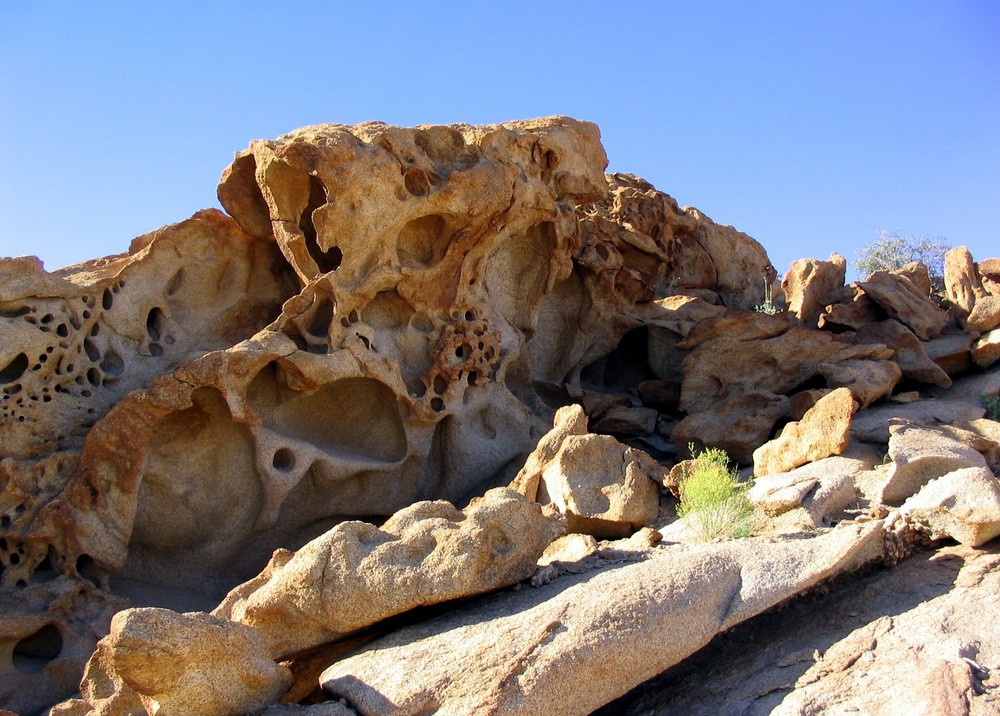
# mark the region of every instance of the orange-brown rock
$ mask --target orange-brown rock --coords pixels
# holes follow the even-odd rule
[[[749,312],[741,312],[722,319],[712,319],[702,322],[681,346],[696,345],[683,363],[684,377],[679,408],[689,413],[701,412],[726,399],[754,390],[763,390],[783,395],[819,374],[819,364],[855,359],[889,360],[893,352],[882,345],[853,345],[840,340],[830,333],[795,327],[791,328],[783,320]],[[776,329],[769,337],[767,327]],[[695,343],[703,334],[706,340]]]
[[[912,261],[897,269],[890,271],[893,274],[907,279],[924,295],[930,296],[932,292],[932,284],[927,266],[922,261]]]
[[[836,331],[842,331],[850,329],[857,329],[867,324],[879,321],[885,317],[885,312],[860,289],[857,285],[853,283],[842,292],[840,301],[825,307],[818,320],[818,328]]]
[[[971,355],[973,362],[981,368],[988,368],[1000,361],[1000,329],[995,329],[984,334],[977,339],[973,345]]]
[[[976,269],[979,276],[984,291],[990,295],[996,296],[1000,296],[1000,258],[989,258],[981,261],[976,264]]]
[[[737,463],[749,464],[753,463],[753,451],[769,440],[777,420],[790,415],[790,403],[788,398],[767,392],[752,391],[728,399],[704,411],[690,415],[677,423],[672,432],[672,440],[683,454],[688,454],[689,445],[694,444],[697,453],[708,447],[724,449]]]
[[[1000,296],[987,295],[977,299],[972,310],[966,319],[965,324],[967,329],[980,332],[986,332],[1000,326]]]
[[[894,350],[893,360],[900,368],[905,378],[946,388],[951,387],[952,381],[948,374],[927,355],[924,344],[915,335],[899,322],[894,320],[888,320],[875,323],[871,323],[860,326],[855,334],[855,340],[862,344],[880,343]]]
[[[847,264],[843,256],[833,253],[826,262],[814,259],[803,259],[793,262],[782,281],[782,287],[786,297],[788,310],[796,316],[803,326],[816,327],[819,318],[825,306],[836,301],[844,287]]]
[[[964,320],[972,310],[977,300],[985,294],[971,254],[965,246],[951,248],[945,255],[944,262],[944,278],[946,295],[958,319]]]
[[[848,388],[838,388],[822,398],[806,413],[802,420],[787,424],[779,436],[754,451],[754,476],[786,472],[804,464],[843,453],[849,443],[851,417],[857,409],[857,403]]]
[[[949,315],[937,306],[931,299],[907,279],[884,271],[876,271],[867,280],[858,284],[866,294],[882,307],[889,315],[904,324],[922,340],[928,340],[939,334],[949,321]]]
[[[850,390],[862,408],[866,408],[873,403],[890,395],[903,374],[897,364],[891,361],[855,360],[847,360],[836,363],[823,363],[818,366],[819,373],[823,376],[830,388],[846,387]]]

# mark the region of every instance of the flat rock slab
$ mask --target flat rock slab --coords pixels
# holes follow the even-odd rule
[[[709,642],[713,636],[834,575],[849,571],[880,557],[883,548],[881,522],[844,525],[814,538],[770,540],[763,538],[696,545],[676,545],[651,551],[645,560],[556,579],[545,587],[500,593],[433,620],[399,630],[326,669],[320,682],[329,696],[346,698],[364,716],[401,716],[405,714],[543,714],[550,716],[587,714],[690,655]]]
[[[880,570],[835,584],[827,596],[794,602],[789,608],[766,614],[717,639],[708,649],[671,671],[597,712],[595,716],[647,716],[651,714],[683,714],[687,716],[716,716],[720,714],[840,716],[849,713],[871,716],[896,716],[900,714],[997,714],[1000,665],[1000,621],[982,617],[1000,612],[1000,549],[996,545],[981,551],[958,545],[916,555],[891,570]]]

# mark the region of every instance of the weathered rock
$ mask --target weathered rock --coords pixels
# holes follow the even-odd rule
[[[842,295],[841,300],[825,307],[818,320],[818,327],[822,329],[840,331],[851,329],[857,329],[866,324],[876,322],[884,318],[884,311],[873,301],[855,284],[851,284],[845,291],[846,295]]]
[[[814,406],[818,400],[833,390],[829,388],[817,388],[800,391],[790,396],[790,416],[792,421],[800,421],[808,410]]]
[[[867,461],[855,458],[835,456],[819,460],[785,473],[757,476],[747,496],[768,515],[776,516],[801,506],[817,526],[822,525],[828,518],[841,512],[857,500],[853,479],[857,475],[873,466]]]
[[[903,375],[897,363],[890,361],[849,360],[836,363],[821,363],[817,369],[831,388],[847,387],[852,393],[862,409],[891,394],[893,389]]]
[[[928,340],[939,334],[949,321],[949,316],[907,279],[881,271],[876,271],[867,280],[858,284],[862,289],[892,317],[904,324],[922,340]]]
[[[570,435],[564,439],[553,459],[543,468],[537,498],[541,503],[552,502],[566,517],[568,531],[591,534],[601,538],[625,536],[656,519],[658,513],[659,489],[655,480],[663,470],[655,461],[643,452],[626,446],[608,435]]]
[[[987,467],[970,467],[953,471],[930,481],[915,494],[904,502],[900,510],[911,522],[919,524],[930,533],[931,540],[949,537],[971,547],[978,547],[1000,535],[1000,483]]]
[[[851,345],[828,333],[802,328],[790,328],[770,337],[758,338],[762,333],[754,328],[765,323],[752,315],[733,316],[729,323],[718,323],[719,336],[698,342],[683,364],[684,377],[679,408],[689,413],[701,412],[724,400],[750,391],[761,390],[779,394],[786,393],[818,374],[820,364],[854,359],[885,360],[892,358],[892,351],[881,345]],[[710,332],[715,318],[701,323],[685,343],[689,343],[703,330]]]
[[[203,613],[180,614],[163,609],[145,608],[120,611],[112,621],[110,634],[101,641],[88,666],[81,689],[87,706],[97,713],[123,716],[136,713],[136,701],[149,714],[176,715],[235,716],[275,703],[292,683],[288,668],[272,662],[265,639],[254,629]],[[54,713],[73,714],[80,703],[71,702]]]
[[[967,329],[982,332],[986,332],[991,330],[1000,326],[1000,296],[988,295],[977,299],[974,307],[968,316],[965,323]]]
[[[976,269],[981,281],[981,285],[987,294],[995,296],[1000,296],[1000,258],[989,258],[981,261],[976,264]]]
[[[974,338],[969,334],[954,327],[953,329],[946,329],[938,336],[930,341],[923,344],[928,357],[951,377],[966,371],[972,365],[971,356],[971,349]]]
[[[558,409],[554,417],[552,429],[543,436],[511,483],[510,488],[525,496],[530,501],[535,503],[539,484],[543,470],[556,456],[564,440],[570,435],[584,435],[588,433],[587,417],[580,405],[571,405]]]
[[[881,343],[894,350],[893,360],[899,365],[905,378],[948,388],[952,383],[951,378],[941,367],[929,358],[922,342],[904,326],[895,320],[888,320],[864,325],[856,330],[855,341],[866,344]]]
[[[882,554],[881,530],[877,523],[844,526],[819,537],[773,542],[755,539],[657,549],[644,559],[576,575],[566,575],[538,589],[499,594],[418,626],[405,628],[332,665],[322,676],[323,689],[332,697],[345,697],[361,714],[389,716],[424,713],[475,715],[493,713],[544,714],[553,716],[588,713],[696,651],[718,633],[835,574],[850,571]],[[473,657],[482,668],[467,668]]]
[[[632,407],[631,401],[627,396],[596,391],[588,390],[583,392],[580,403],[587,416],[592,420],[597,420],[613,407]]]
[[[985,295],[971,254],[965,246],[951,248],[944,256],[944,273],[945,293],[958,319],[964,319],[971,313],[977,300]]]
[[[985,460],[978,451],[943,433],[918,424],[901,422],[890,426],[889,454],[892,464],[884,483],[874,497],[879,501],[888,503],[901,502],[918,492],[927,483],[950,472],[966,468],[986,468]]]
[[[642,404],[661,412],[676,409],[680,395],[680,384],[659,380],[650,380],[640,383],[637,388]]]
[[[850,390],[846,388],[838,388],[822,398],[807,412],[801,421],[787,424],[779,436],[753,452],[754,476],[786,472],[806,463],[841,454],[846,449],[850,435],[851,417],[857,409],[857,404]]]
[[[819,318],[825,306],[835,302],[844,287],[847,263],[843,256],[833,253],[827,261],[812,259],[803,259],[793,262],[782,281],[782,288],[785,294],[789,311],[795,315],[803,326],[816,327]]]
[[[1000,329],[995,329],[984,334],[976,340],[972,347],[971,356],[974,363],[982,368],[988,368],[994,365],[1000,358]]]
[[[911,422],[933,426],[943,424],[958,423],[981,418],[985,415],[985,409],[960,400],[927,399],[905,404],[894,404],[876,405],[854,416],[851,426],[851,436],[866,443],[887,444],[890,438],[890,426],[896,422]]]
[[[610,435],[625,436],[644,436],[651,435],[655,430],[658,413],[656,409],[634,406],[612,406],[607,411],[591,425],[594,432]]]
[[[66,576],[55,577],[53,569],[40,569],[36,580],[17,574],[18,561],[16,548],[3,555],[3,571],[19,578],[11,583],[15,590],[0,592],[0,702],[18,713],[36,713],[60,699],[69,697],[77,691],[84,666],[101,637],[106,633],[114,613],[129,606],[126,600],[99,589],[83,578]]]
[[[863,576],[831,584],[823,597],[813,595],[742,625],[701,654],[595,713],[595,716],[647,716],[652,713],[715,716],[722,714],[750,714],[838,716],[847,713],[894,716],[900,712],[986,716],[996,712],[996,664],[1000,663],[1000,621],[982,617],[1000,611],[1000,558],[995,549],[972,549],[957,544],[915,555],[890,570],[873,570]]]
[[[922,261],[912,261],[897,269],[890,270],[890,273],[908,280],[916,287],[921,294],[931,296],[932,292],[932,284],[927,266]]]
[[[380,528],[361,522],[344,522],[295,553],[279,549],[260,576],[232,590],[213,614],[258,628],[276,657],[292,654],[333,640],[416,606],[433,604],[500,588],[530,577],[544,548],[564,530],[562,520],[507,488],[497,488],[472,501],[463,512],[444,502],[419,502],[396,513]]]
[[[693,443],[699,452],[708,446],[725,450],[730,457],[741,464],[752,464],[754,450],[771,438],[774,426],[778,420],[790,414],[790,402],[788,398],[767,392],[755,391],[730,398],[707,410],[686,417],[674,426],[672,440],[683,454],[688,454],[688,446]]]

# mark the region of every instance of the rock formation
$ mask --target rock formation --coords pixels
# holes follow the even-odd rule
[[[1000,455],[1000,424],[986,418],[979,396],[1000,394],[999,261],[953,252],[946,263],[947,311],[934,301],[926,269],[917,264],[846,286],[843,257],[796,262],[780,284],[762,245],[627,174],[608,175],[597,126],[563,117],[485,126],[320,125],[250,144],[223,173],[217,193],[222,206],[133,240],[128,252],[47,273],[32,257],[0,259],[0,709],[34,714],[66,698],[52,713],[401,713],[587,713],[683,660],[716,636],[822,582],[869,564],[895,564],[920,544],[949,538],[980,548],[1000,531],[994,468]],[[705,543],[677,512],[678,481],[689,478],[688,447],[721,448],[760,480],[745,494],[755,513],[756,538]],[[632,648],[611,674],[604,664],[625,640]],[[774,316],[751,310],[767,299],[788,308]]]

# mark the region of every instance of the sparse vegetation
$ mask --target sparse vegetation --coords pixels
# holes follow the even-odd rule
[[[981,401],[986,409],[988,418],[995,421],[1000,421],[1000,395],[991,395],[985,392],[981,397]]]
[[[944,254],[952,247],[943,241],[942,237],[930,237],[922,235],[918,237],[910,237],[880,229],[877,233],[877,238],[860,249],[854,262],[854,267],[862,277],[866,278],[876,271],[890,271],[898,269],[913,261],[919,261],[925,265],[932,280],[936,285],[942,282]]]
[[[677,509],[679,517],[687,520],[703,539],[709,541],[720,538],[744,538],[752,535],[754,508],[746,493],[749,485],[739,482],[736,470],[730,467],[730,460],[725,451],[710,447],[696,454],[693,443],[689,448],[695,457],[695,465],[679,483],[680,503]]]
[[[754,310],[758,312],[773,316],[780,312],[781,309],[773,302],[771,285],[765,275],[764,282],[764,299],[763,303],[754,306]]]

